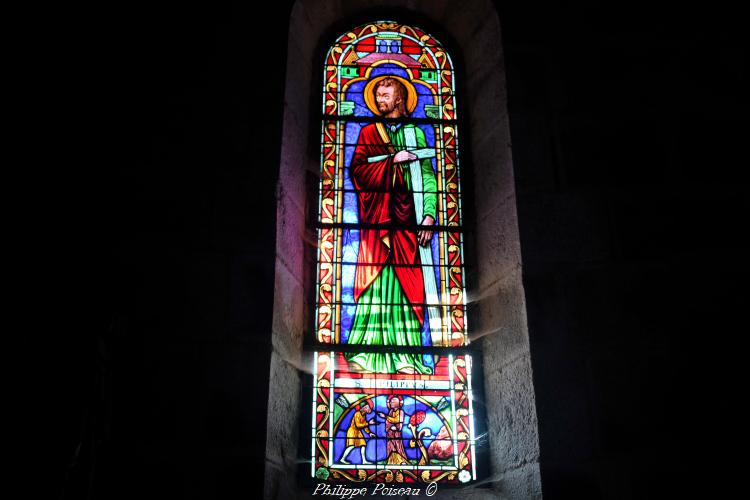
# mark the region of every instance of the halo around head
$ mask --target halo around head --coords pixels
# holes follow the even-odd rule
[[[418,99],[416,89],[410,81],[402,77],[393,75],[381,75],[374,78],[367,83],[364,89],[363,94],[364,99],[367,106],[373,113],[378,116],[381,114],[378,109],[373,90],[380,81],[386,78],[391,78],[397,80],[403,84],[407,91],[407,97],[406,108],[410,114],[413,112],[417,105]]]

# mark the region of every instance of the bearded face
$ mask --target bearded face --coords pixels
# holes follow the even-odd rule
[[[398,89],[394,86],[381,85],[377,88],[376,95],[376,101],[378,110],[382,115],[387,116],[392,114],[398,108],[401,103],[401,97]]]

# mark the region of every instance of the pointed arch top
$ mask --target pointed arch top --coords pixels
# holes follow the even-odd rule
[[[373,116],[366,106],[357,106],[349,102],[342,102],[342,97],[351,86],[368,80],[380,74],[394,74],[394,67],[407,80],[412,83],[416,101],[413,117],[446,120],[455,120],[455,78],[453,62],[449,53],[435,37],[419,27],[390,20],[384,20],[362,24],[339,35],[328,49],[325,57],[323,114],[328,115]]]

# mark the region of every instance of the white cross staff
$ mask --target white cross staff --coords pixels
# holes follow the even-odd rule
[[[433,347],[442,345],[442,323],[440,311],[440,302],[434,275],[431,245],[425,246],[418,245],[422,266],[430,333]],[[421,165],[420,159],[435,157],[434,149],[425,148],[420,150],[416,160],[409,162],[414,201],[417,221],[421,223],[424,217],[423,210],[423,185]],[[417,144],[414,128],[410,127],[404,127],[404,138],[407,149],[411,151],[416,150]]]

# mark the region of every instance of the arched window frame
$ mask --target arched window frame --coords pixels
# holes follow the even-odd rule
[[[292,9],[289,32],[284,125],[278,188],[276,284],[274,302],[273,346],[266,451],[266,498],[296,497],[301,486],[289,480],[289,473],[304,456],[293,450],[303,450],[309,427],[301,419],[309,400],[302,395],[301,387],[305,372],[309,373],[311,361],[303,349],[304,325],[309,315],[305,310],[305,253],[314,237],[305,230],[305,214],[310,213],[307,181],[319,168],[319,102],[315,44],[350,26],[375,18],[399,18],[434,31],[429,25],[442,26],[464,56],[466,80],[463,110],[469,121],[473,166],[476,257],[476,281],[471,282],[470,298],[476,309],[475,333],[481,336],[487,417],[489,485],[509,498],[536,498],[541,496],[538,440],[518,234],[499,22],[493,6],[489,0],[470,0],[466,2],[415,1],[327,2],[316,0],[297,0]],[[401,16],[402,12],[420,18],[413,21]],[[372,12],[373,5],[383,7],[379,12]]]
[[[473,360],[481,359],[469,345],[465,296],[465,261],[466,215],[462,213],[462,189],[459,170],[464,156],[458,141],[461,120],[457,119],[455,90],[457,78],[450,51],[435,35],[419,26],[394,20],[371,19],[362,25],[349,27],[330,40],[324,57],[319,60],[323,63],[321,165],[319,185],[311,194],[311,200],[318,199],[313,224],[318,237],[317,259],[308,261],[308,266],[315,269],[315,306],[308,313],[312,320],[305,335],[306,349],[314,352],[314,383],[332,384],[337,378],[333,375],[343,369],[345,380],[350,368],[342,353],[381,356],[425,355],[438,362],[440,374],[414,378],[428,386],[446,385],[443,403],[450,400],[445,427],[450,430],[452,465],[386,466],[381,463],[370,468],[348,469],[334,458],[333,432],[340,436],[343,429],[333,426],[334,388],[318,387],[313,388],[313,421],[317,408],[319,421],[313,440],[312,472],[323,473],[325,479],[343,481],[356,477],[367,482],[381,482],[397,474],[413,481],[438,481],[445,486],[467,483],[484,474],[484,456],[477,460],[477,449],[481,456],[487,447],[477,447],[476,434],[482,435],[483,411],[476,415],[472,400],[478,389],[472,385]],[[437,184],[437,212],[433,235],[434,247],[432,263],[421,269],[436,268],[440,305],[425,308],[425,331],[419,349],[408,346],[376,347],[346,343],[338,334],[343,332],[341,286],[341,242],[349,232],[360,233],[361,221],[347,220],[342,211],[355,205],[343,201],[344,177],[349,176],[351,145],[345,147],[354,137],[344,140],[344,130],[370,124],[386,124],[386,120],[366,111],[362,102],[356,112],[350,97],[378,74],[400,75],[411,82],[425,107],[415,104],[417,114],[394,120],[398,126],[422,127],[432,137]],[[359,67],[356,74],[346,74],[350,64],[342,61],[354,59],[354,45],[367,44],[371,38],[374,52],[389,54],[400,51],[405,43],[411,51],[420,49],[433,65],[434,82],[422,81],[425,71],[388,60]],[[358,381],[404,383],[407,376],[395,374],[389,376],[368,372]],[[437,399],[437,390],[427,391],[431,396],[416,395],[423,392],[413,388],[413,394],[404,397],[414,405],[426,398]],[[367,400],[384,400],[384,390],[373,388],[363,394],[380,394]],[[379,43],[397,34],[404,38],[390,41],[384,52]],[[442,340],[430,340],[426,330],[442,333]],[[400,226],[390,230],[417,231],[410,227]],[[404,409],[406,420],[417,408]],[[429,413],[436,409],[427,405],[424,409]],[[425,447],[434,440],[426,436]],[[353,412],[350,406],[343,415]]]

